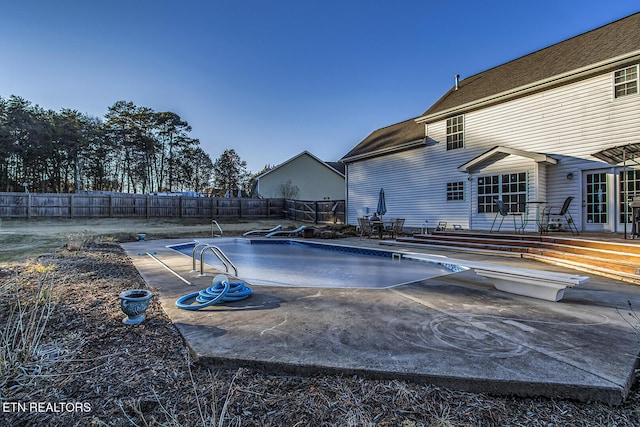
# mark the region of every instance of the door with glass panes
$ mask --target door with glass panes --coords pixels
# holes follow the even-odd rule
[[[617,229],[623,232],[626,225],[628,233],[632,231],[633,217],[633,210],[628,203],[624,203],[625,199],[629,202],[636,200],[640,200],[640,170],[625,168],[617,171],[617,179],[618,183],[617,187],[618,193],[618,216],[617,214],[618,225]],[[636,213],[640,214],[640,210]],[[625,219],[625,213],[626,215],[626,222]]]
[[[583,231],[602,231],[610,229],[609,223],[611,219],[610,215],[609,196],[610,192],[608,174],[606,170],[592,171],[584,172],[583,183],[584,183],[583,194]]]

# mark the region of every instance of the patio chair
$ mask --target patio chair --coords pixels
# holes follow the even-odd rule
[[[392,227],[391,232],[391,237],[393,238],[397,238],[399,234],[403,232],[404,225],[405,219],[403,218],[400,218],[396,219]]]
[[[359,217],[358,219],[359,227],[359,235],[361,239],[364,235],[365,236],[370,239],[371,238],[372,228],[368,218]]]
[[[493,232],[497,220],[500,215],[501,219],[496,231],[499,231],[506,216],[513,216],[514,232],[518,234],[518,230],[523,228],[524,223],[523,220],[523,213],[515,211],[510,211],[505,203],[501,199],[496,199],[496,203],[498,210],[495,217],[491,227],[490,232]],[[520,227],[517,226],[516,221],[517,216],[519,216],[521,223]]]
[[[248,231],[242,234],[244,235],[241,236],[248,236],[254,234],[268,234],[272,232],[280,230],[282,227],[282,225],[278,225],[268,230],[260,230],[260,229]]]
[[[554,217],[558,218],[563,217],[567,223],[569,230],[575,235],[580,235],[579,231],[577,228],[569,210],[571,203],[574,198],[573,196],[568,196],[565,200],[562,206],[558,212],[554,214],[553,210],[558,208],[550,207],[545,207],[543,214],[546,218],[546,227],[549,227],[549,224],[551,224],[551,218]]]
[[[300,233],[308,228],[307,226],[301,226],[293,230],[282,230],[274,231],[269,233],[264,237],[271,237],[281,235],[290,235],[288,236],[294,235]]]

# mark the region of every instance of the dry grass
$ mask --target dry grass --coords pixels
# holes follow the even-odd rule
[[[43,370],[43,365],[47,363],[48,351],[40,344],[52,310],[51,291],[53,284],[47,275],[54,267],[47,267],[36,265],[31,268],[36,275],[35,282],[21,280],[16,273],[12,273],[8,279],[0,284],[0,321],[3,327],[0,331],[0,400],[2,397],[1,390],[19,387],[23,388],[32,384],[33,377]]]
[[[218,228],[212,228],[212,221],[205,219],[142,219],[97,218],[93,219],[52,219],[6,220],[0,224],[0,263],[7,263],[50,253],[65,245],[72,249],[76,246],[80,247],[88,240],[112,241],[125,242],[135,240],[138,233],[146,233],[147,239],[211,237],[213,232],[218,233]],[[225,235],[240,235],[246,231],[256,229],[268,229],[280,223],[285,228],[293,229],[302,224],[291,221],[279,219],[252,220],[247,219],[219,222]]]

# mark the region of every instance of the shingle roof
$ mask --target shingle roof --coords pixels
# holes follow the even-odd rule
[[[457,91],[454,87],[428,109],[422,116],[429,116],[520,87],[528,85],[623,55],[640,50],[640,12],[524,56],[499,66],[461,80]]]
[[[337,162],[324,162],[328,165],[334,169],[339,172],[343,175],[345,174],[345,166],[343,163]]]
[[[415,122],[415,117],[414,118],[374,131],[343,157],[341,161],[345,161],[354,160],[363,155],[373,156],[377,153],[382,154],[386,154],[390,152],[411,148],[415,145],[424,145],[425,133],[424,126]]]

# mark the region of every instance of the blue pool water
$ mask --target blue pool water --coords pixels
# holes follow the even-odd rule
[[[210,242],[222,250],[237,267],[239,278],[255,285],[348,288],[384,288],[423,280],[452,273],[451,269],[441,265],[393,257],[394,252],[382,250],[290,240],[238,239],[224,238]],[[224,271],[224,267],[218,259],[207,250],[204,257],[205,263]],[[195,243],[171,246],[171,248],[191,257]],[[213,273],[205,267],[205,273]]]

